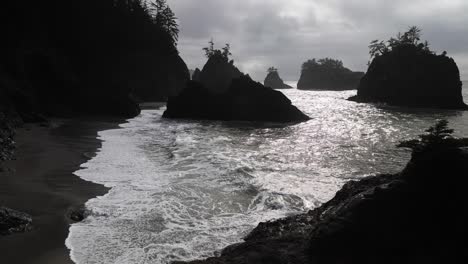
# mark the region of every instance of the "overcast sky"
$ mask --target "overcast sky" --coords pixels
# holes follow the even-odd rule
[[[243,72],[248,73],[259,82],[264,80],[268,66],[276,66],[285,81],[298,81],[301,64],[308,59],[315,58],[330,57],[343,60],[345,66],[353,70],[366,71],[368,59],[368,43],[374,39],[388,39],[399,31],[405,31],[410,25],[416,25],[423,29],[423,39],[428,40],[433,50],[440,52],[446,50],[457,62],[463,79],[468,81],[468,0],[287,0],[167,0],[169,4],[178,17],[181,31],[178,45],[181,55],[191,69],[204,67],[205,60],[202,49],[212,37],[219,48],[230,42],[235,63]]]

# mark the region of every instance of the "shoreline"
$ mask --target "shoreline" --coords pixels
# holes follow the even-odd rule
[[[9,263],[33,263],[37,264],[46,263],[72,263],[69,250],[64,244],[69,232],[69,226],[73,223],[68,216],[70,211],[84,204],[90,199],[107,193],[108,189],[104,186],[83,180],[74,174],[85,162],[93,157],[99,151],[102,142],[98,137],[98,131],[117,128],[125,119],[105,119],[100,119],[51,119],[51,127],[44,127],[34,124],[26,124],[22,127],[17,129],[15,154],[13,160],[3,162],[4,171],[0,173],[0,204],[13,209],[30,214],[33,219],[33,230],[29,232],[0,237],[0,250],[2,254],[2,261]]]

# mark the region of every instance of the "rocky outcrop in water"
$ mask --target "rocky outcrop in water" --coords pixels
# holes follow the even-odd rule
[[[301,90],[347,90],[356,89],[360,80],[364,74],[363,72],[354,72],[349,69],[344,67],[342,61],[326,58],[318,60],[314,59],[306,62],[302,65],[301,77],[298,83],[297,88]]]
[[[285,82],[281,79],[277,70],[271,70],[273,71],[269,71],[264,81],[264,85],[267,87],[269,87],[275,89],[287,89],[292,88],[292,87],[284,83]]]
[[[191,81],[179,96],[169,98],[166,110],[163,117],[170,118],[222,120],[281,122],[301,122],[310,119],[294,106],[288,98],[283,94],[252,80],[248,75],[245,75],[235,67],[233,61],[229,61],[229,46],[222,51],[213,49],[213,42],[211,48],[206,48],[209,59],[200,74],[200,81]]]
[[[420,29],[413,27],[407,32],[389,40],[388,45],[375,41],[371,43],[371,52],[375,53],[375,57],[369,67],[358,88],[358,95],[349,99],[359,102],[378,102],[401,106],[455,109],[468,109],[467,105],[463,102],[462,91],[462,84],[458,67],[453,59],[446,56],[446,52],[439,55],[429,49],[429,43],[420,43]]]
[[[307,263],[311,264],[330,263],[424,263],[442,263],[450,259],[456,260],[465,257],[468,214],[466,206],[468,198],[465,194],[468,169],[468,139],[458,140],[447,135],[452,132],[439,124],[420,140],[407,142],[403,145],[413,147],[413,154],[411,160],[402,172],[394,175],[381,175],[365,178],[359,181],[351,181],[344,185],[332,200],[305,214],[293,216],[275,221],[262,223],[245,238],[245,242],[231,246],[223,250],[220,256],[203,260],[190,262],[215,264],[233,263]]]
[[[0,207],[0,236],[23,232],[30,231],[32,227],[32,217],[27,214],[20,212],[4,207]]]
[[[296,108],[286,96],[280,92],[264,86],[254,81],[249,76],[242,76],[232,80],[228,90],[222,93],[212,91],[212,89],[207,89],[203,84],[193,81],[189,83],[187,87],[179,96],[170,98],[167,104],[167,109],[162,117],[169,118],[200,119],[232,121],[230,120],[247,121],[290,122],[300,122],[309,120],[309,117]]]
[[[199,76],[199,80],[202,85],[211,92],[214,93],[221,94],[227,92],[233,80],[245,75],[235,66],[233,61],[228,61],[228,58],[223,56],[211,56],[206,63],[203,68]]]

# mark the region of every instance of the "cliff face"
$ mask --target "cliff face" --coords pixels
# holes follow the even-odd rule
[[[271,73],[270,71],[264,81],[264,85],[267,87],[273,88],[274,89],[287,89],[292,88],[292,87],[284,83],[282,79],[280,77],[277,71],[272,71]]]
[[[141,102],[158,101],[166,101],[168,97],[177,95],[182,91],[186,84],[190,79],[190,73],[183,59],[176,53],[163,53],[152,51],[151,52],[136,54],[131,57],[124,74],[126,80],[121,80],[129,87],[133,89],[133,93],[137,100]]]
[[[31,113],[38,113],[54,116],[97,115],[113,115],[125,117],[132,117],[138,115],[140,110],[136,101],[150,101],[163,100],[180,92],[189,78],[188,68],[178,54],[173,35],[154,21],[152,13],[143,1],[137,0],[128,1],[53,0],[44,2],[9,1],[0,11],[0,18],[9,17],[9,21],[1,24],[4,39],[0,53],[0,89],[4,89],[9,96],[8,102],[25,118]]]
[[[358,92],[357,96],[350,99],[360,102],[381,102],[395,105],[419,107],[462,109],[467,109],[462,97],[462,85],[458,68],[454,60],[444,55],[437,55],[423,51],[412,45],[405,45],[394,49],[388,53],[379,56],[374,59],[369,67],[358,88]]]
[[[439,140],[414,151],[411,160],[402,172],[394,175],[382,175],[365,178],[359,181],[351,181],[344,185],[332,200],[305,214],[293,216],[270,222],[262,223],[245,238],[245,242],[231,246],[223,250],[220,256],[190,263],[282,263],[302,263],[307,264],[334,263],[444,263],[448,259],[458,259],[465,255],[468,215],[468,211],[465,205],[468,200],[464,190],[468,180],[465,176],[468,172],[468,140]]]
[[[323,59],[316,61],[314,59],[303,64],[301,75],[297,88],[303,90],[347,90],[356,89],[360,80],[364,73],[360,72],[354,72],[343,66],[341,61],[329,59]]]

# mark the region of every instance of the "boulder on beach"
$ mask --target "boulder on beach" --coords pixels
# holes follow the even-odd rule
[[[349,90],[356,89],[360,80],[364,74],[363,72],[354,72],[344,66],[342,61],[329,58],[324,58],[317,60],[315,59],[309,60],[302,65],[301,76],[297,86],[298,89],[303,90]]]
[[[4,207],[0,207],[0,235],[9,235],[14,233],[18,233],[25,232],[31,230],[32,226],[32,218],[28,214],[17,211]]]
[[[357,95],[349,99],[358,102],[378,102],[401,106],[454,109],[468,109],[462,98],[462,84],[458,67],[454,60],[447,56],[445,51],[439,55],[430,50],[427,43],[419,43],[419,29],[413,28],[396,39],[392,38],[388,45],[377,41],[371,43],[371,53],[374,52],[374,57],[365,75],[360,82]]]
[[[264,81],[264,85],[267,87],[270,87],[274,89],[287,89],[292,88],[292,87],[284,83],[284,82],[280,77],[277,69],[273,67],[270,67],[268,70],[268,74],[265,79]]]

